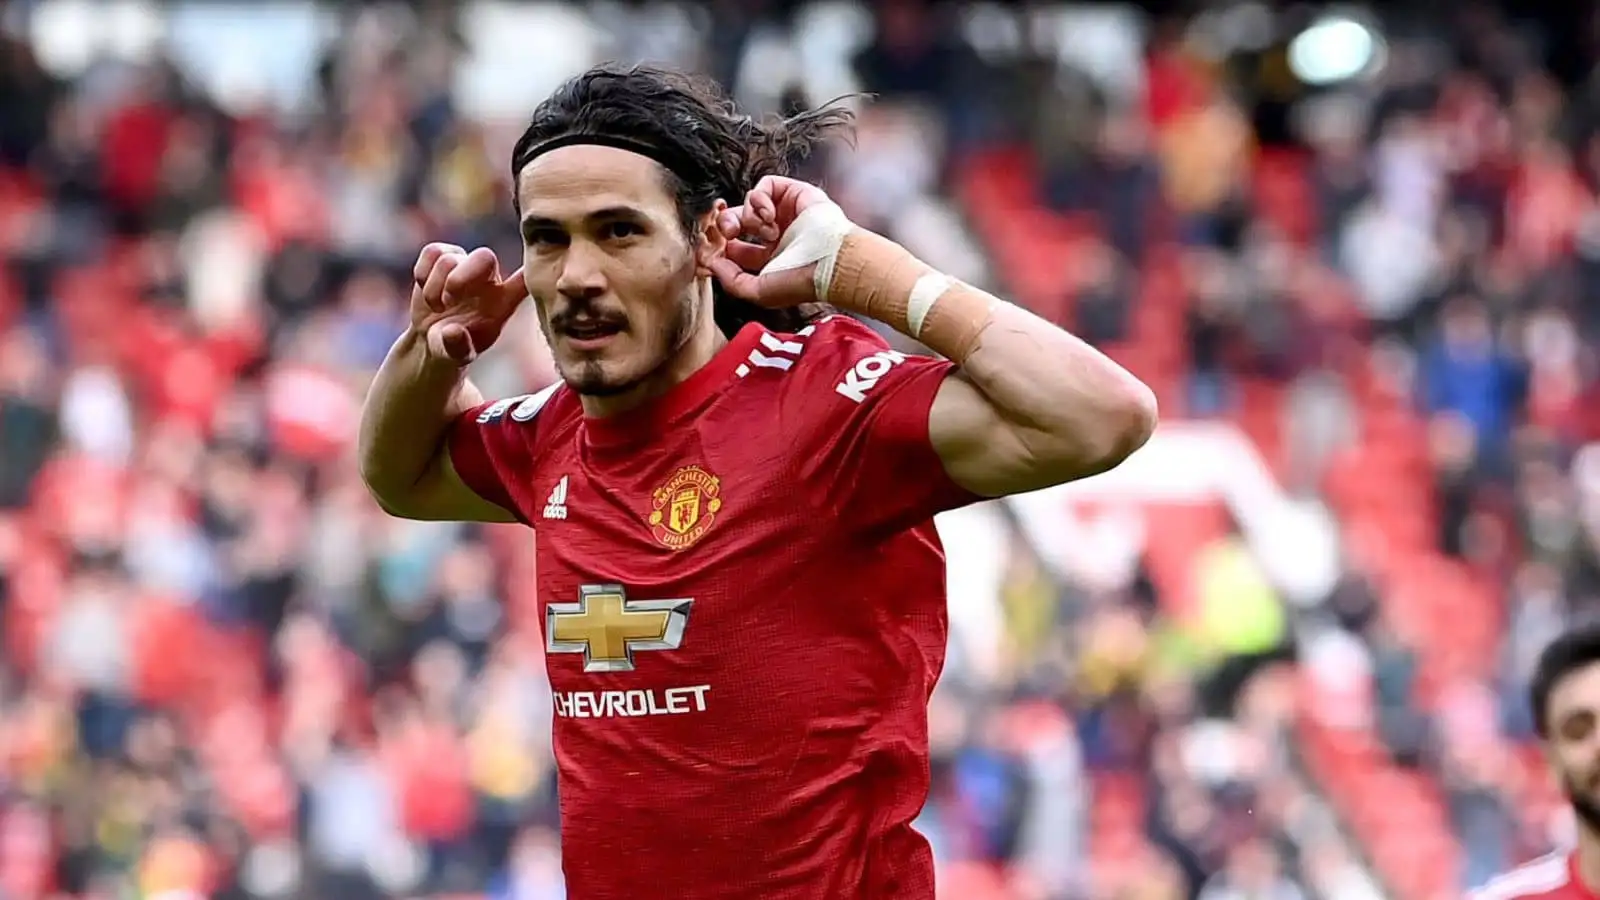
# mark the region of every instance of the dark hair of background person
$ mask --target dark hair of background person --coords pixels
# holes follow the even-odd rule
[[[1595,663],[1600,663],[1600,623],[1593,623],[1569,631],[1561,635],[1542,651],[1529,687],[1530,702],[1537,733],[1543,738],[1549,738],[1548,700],[1551,694],[1559,682],[1578,670]]]

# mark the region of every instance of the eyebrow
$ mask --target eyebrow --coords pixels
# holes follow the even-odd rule
[[[583,220],[590,223],[623,220],[643,221],[646,217],[642,211],[631,206],[617,205],[594,210],[584,215]],[[522,218],[521,227],[524,232],[536,229],[551,228],[560,229],[565,228],[560,220],[543,216],[529,215]]]

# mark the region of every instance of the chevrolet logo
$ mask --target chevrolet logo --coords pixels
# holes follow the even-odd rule
[[[547,651],[551,653],[584,653],[584,672],[626,672],[635,670],[634,653],[640,651],[677,649],[682,642],[692,599],[650,600],[628,600],[621,585],[582,585],[580,599],[574,603],[548,603],[546,619]]]

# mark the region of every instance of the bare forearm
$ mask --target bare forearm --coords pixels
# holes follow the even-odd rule
[[[829,300],[883,321],[958,363],[969,392],[953,391],[934,425],[936,441],[942,427],[948,440],[961,446],[945,456],[965,456],[979,474],[999,472],[987,485],[998,490],[1024,489],[1095,474],[1115,466],[1147,440],[1156,422],[1155,396],[1139,379],[1079,338],[1017,306],[941,274],[884,237],[856,229],[844,243],[833,274]]]
[[[379,501],[402,497],[428,472],[441,449],[450,423],[461,413],[481,402],[481,394],[464,375],[464,370],[451,362],[429,358],[423,337],[407,329],[394,344],[373,380],[364,404],[359,432],[358,452],[361,475]]]

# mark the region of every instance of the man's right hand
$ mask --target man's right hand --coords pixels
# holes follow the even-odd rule
[[[413,332],[424,337],[429,356],[465,366],[495,343],[505,325],[528,294],[520,269],[504,278],[494,251],[480,247],[468,253],[460,246],[432,242],[423,248],[413,269],[414,285],[410,302],[410,319]]]

